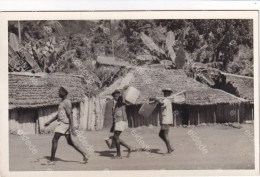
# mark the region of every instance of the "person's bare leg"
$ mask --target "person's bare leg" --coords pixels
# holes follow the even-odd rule
[[[122,140],[122,139],[119,138],[120,142],[121,145],[127,148],[128,152],[127,156],[125,157],[128,158],[129,158],[131,153],[132,152],[137,151],[137,150],[133,148]]]
[[[121,131],[115,131],[114,134],[114,140],[116,145],[117,155],[113,158],[118,159],[123,158],[121,156],[120,145],[120,141],[119,137],[121,133]]]
[[[120,144],[129,150],[131,150],[131,146],[130,146],[126,143],[120,138],[119,137]]]
[[[169,154],[173,152],[174,151],[170,144],[169,138],[168,133],[169,135],[169,128],[168,130],[164,130],[164,137],[167,148]]]
[[[164,135],[164,130],[161,129],[159,133],[159,137],[166,143],[166,141]]]
[[[69,134],[66,135],[67,143],[71,146],[83,156],[83,159],[84,163],[87,163],[88,159],[85,152],[80,148],[81,147],[76,144],[74,144],[71,138],[71,135]]]
[[[161,129],[159,133],[159,137],[165,142],[167,148],[167,152],[170,153],[173,151],[173,150],[170,145],[169,138],[168,136],[169,130],[163,130]]]
[[[55,156],[58,144],[58,139],[59,141],[60,136],[62,136],[62,134],[55,132],[54,136],[52,140],[52,146],[51,155],[51,159],[49,160],[54,161],[55,160]]]
[[[110,145],[113,144],[109,142],[109,139],[106,139],[105,141],[107,145],[109,148],[110,150],[112,146]]]
[[[114,141],[114,137],[112,136],[111,136],[107,138],[106,137],[105,141],[107,145],[109,148],[110,149],[112,149],[113,141]],[[110,144],[109,140],[113,140],[112,141]]]

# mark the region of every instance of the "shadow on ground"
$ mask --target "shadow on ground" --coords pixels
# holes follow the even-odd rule
[[[107,150],[103,151],[96,151],[94,152],[99,154],[99,156],[112,157],[113,157],[116,152],[117,151],[112,151]]]
[[[67,162],[65,163],[69,162],[82,164],[80,163],[82,162],[76,161],[64,160],[60,158],[55,157],[55,161]],[[44,156],[45,159],[50,160],[51,157],[49,156]]]

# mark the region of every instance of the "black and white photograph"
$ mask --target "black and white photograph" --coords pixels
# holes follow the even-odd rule
[[[257,56],[255,52],[258,48],[255,42],[258,31],[258,21],[253,13],[240,11],[240,16],[232,16],[209,18],[206,11],[204,17],[177,18],[169,12],[168,18],[157,18],[155,14],[149,18],[135,18],[115,12],[116,18],[111,17],[72,19],[69,15],[65,18],[44,18],[44,12],[40,18],[31,20],[27,18],[11,19],[7,20],[8,56],[4,60],[8,61],[8,117],[4,117],[8,123],[8,162],[10,172],[40,171],[50,175],[56,171],[95,171],[102,172],[103,176],[110,175],[115,171],[157,170],[159,176],[169,175],[171,170],[216,170],[223,173],[230,170],[254,170],[258,168],[255,137],[259,135],[258,125],[254,124],[260,120],[255,110],[256,92],[254,87],[257,65]]]

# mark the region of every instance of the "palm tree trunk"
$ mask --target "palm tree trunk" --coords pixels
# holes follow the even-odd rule
[[[18,31],[19,43],[21,42],[21,31],[20,22],[18,20]]]

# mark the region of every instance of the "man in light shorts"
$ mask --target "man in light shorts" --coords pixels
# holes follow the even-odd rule
[[[86,154],[81,148],[72,141],[70,132],[72,132],[72,136],[76,136],[73,120],[72,113],[72,106],[71,102],[67,97],[68,93],[68,89],[64,87],[60,87],[59,92],[59,96],[62,100],[59,105],[58,109],[58,113],[54,118],[44,124],[47,126],[51,123],[56,120],[58,121],[58,126],[56,127],[54,136],[52,141],[51,160],[50,164],[54,164],[56,150],[57,150],[58,141],[60,137],[64,135],[67,139],[67,143],[73,147],[76,150],[83,156],[83,163],[87,163],[88,159],[87,160]]]
[[[113,157],[113,159],[119,159],[123,158],[121,157],[120,144],[128,149],[128,155],[126,156],[127,158],[129,157],[131,152],[136,151],[136,150],[132,148],[127,144],[120,138],[119,137],[122,132],[127,128],[127,121],[126,106],[123,96],[124,91],[128,88],[127,86],[123,88],[122,91],[118,90],[115,90],[112,94],[112,95],[114,99],[114,104],[112,109],[113,123],[112,128],[111,126],[110,132],[114,133],[113,139],[115,143],[117,152],[116,156]]]
[[[167,153],[164,155],[168,155],[170,154],[175,150],[171,147],[170,143],[168,133],[169,135],[169,129],[171,124],[173,124],[173,119],[172,104],[171,100],[167,97],[170,97],[173,91],[169,88],[167,88],[162,90],[163,94],[164,94],[164,98],[160,100],[156,98],[151,98],[151,100],[154,100],[158,102],[161,109],[162,119],[160,120],[161,128],[159,133],[159,137],[165,142],[167,149]]]

